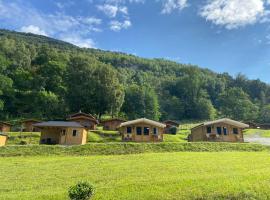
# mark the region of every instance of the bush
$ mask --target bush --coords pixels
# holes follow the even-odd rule
[[[176,135],[178,130],[177,127],[174,126],[170,128],[169,131],[170,134]]]
[[[27,145],[27,142],[23,140],[22,141],[21,140],[19,144],[22,145]]]
[[[73,200],[87,200],[91,198],[93,196],[94,192],[94,187],[90,184],[87,182],[80,182],[74,186],[70,187],[68,193],[70,199]]]

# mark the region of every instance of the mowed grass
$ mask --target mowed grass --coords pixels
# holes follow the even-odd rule
[[[93,199],[104,200],[131,200],[144,199],[148,200],[185,199],[210,199],[214,200],[227,199],[270,199],[270,155],[266,152],[218,152],[214,153],[200,152],[183,152],[179,153],[163,153],[131,155],[76,157],[63,157],[59,156],[41,157],[18,157],[0,158],[1,167],[0,174],[1,179],[0,184],[0,200],[12,200],[16,199],[25,200],[33,199],[38,200],[62,200],[67,199],[67,191],[68,187],[82,180],[88,181],[94,184],[96,188],[96,193]]]
[[[244,131],[244,135],[250,135],[248,136],[254,135],[258,135],[262,137],[270,137],[270,130],[256,129],[247,129],[245,130]]]

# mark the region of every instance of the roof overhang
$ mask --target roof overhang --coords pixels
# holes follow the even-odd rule
[[[219,123],[223,123],[235,126],[241,128],[248,128],[249,126],[250,125],[241,122],[226,118],[221,119],[215,120],[213,121],[205,122],[197,126],[192,128],[192,129],[202,126],[208,126]]]
[[[140,118],[142,119],[131,120],[133,121],[126,121],[128,122],[121,123],[119,127],[130,126],[128,125],[133,125],[141,123],[147,124],[158,127],[163,128],[167,127],[166,126],[165,124],[151,120],[144,118]]]

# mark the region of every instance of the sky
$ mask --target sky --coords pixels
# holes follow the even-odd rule
[[[66,41],[81,47],[123,52],[146,58],[162,58],[171,60],[181,63],[192,64],[207,68],[219,73],[227,72],[233,75],[241,73],[252,79],[260,79],[270,84],[270,0],[0,0],[0,28],[43,35]]]

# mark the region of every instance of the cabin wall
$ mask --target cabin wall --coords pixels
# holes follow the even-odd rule
[[[82,118],[75,118],[73,119],[69,119],[69,121],[72,121],[80,123],[80,124],[90,130],[96,130],[97,126],[97,124],[93,121],[88,119]]]
[[[81,145],[86,143],[87,137],[87,131],[85,129],[81,128],[67,128],[67,130],[66,135],[62,136],[60,136],[64,138],[64,140],[62,140],[60,144],[67,145]],[[74,130],[78,131],[76,132],[76,136],[73,136],[73,132]]]
[[[0,146],[5,146],[7,142],[7,139],[8,137],[4,135],[0,135]]]
[[[11,126],[5,124],[1,124],[0,127],[0,132],[10,132],[11,128]]]
[[[51,144],[70,145],[79,145],[86,144],[87,140],[87,133],[86,129],[82,128],[45,128],[41,130],[41,134],[40,143],[43,144]],[[76,135],[73,135],[73,131],[76,130]],[[48,138],[50,142],[48,142]]]
[[[143,123],[139,123],[129,126],[121,127],[120,130],[120,132],[122,136],[122,140],[125,141],[146,142],[158,142],[163,141],[163,138],[164,128],[161,128],[147,124]],[[136,131],[136,127],[141,127],[142,129],[142,133],[141,135],[137,135]],[[144,127],[148,127],[149,129],[149,135],[144,135]],[[132,131],[131,135],[127,133],[127,127],[131,127]],[[154,127],[155,128],[157,128],[158,134],[155,135],[153,132]]]
[[[208,126],[202,126],[195,128],[194,127],[191,131],[190,141],[205,141],[224,142],[242,142],[244,141],[243,134],[243,129],[240,128],[229,124],[223,123],[218,123]],[[207,134],[207,127],[211,127],[211,133],[209,134]],[[219,135],[217,131],[217,127],[221,127],[221,134]],[[234,127],[235,128],[238,130],[238,134],[234,134],[233,131]],[[224,129],[222,128],[226,128],[227,132],[227,135],[224,134]]]
[[[38,132],[38,129],[32,125],[38,122],[25,122],[23,123],[22,124],[23,132]]]

